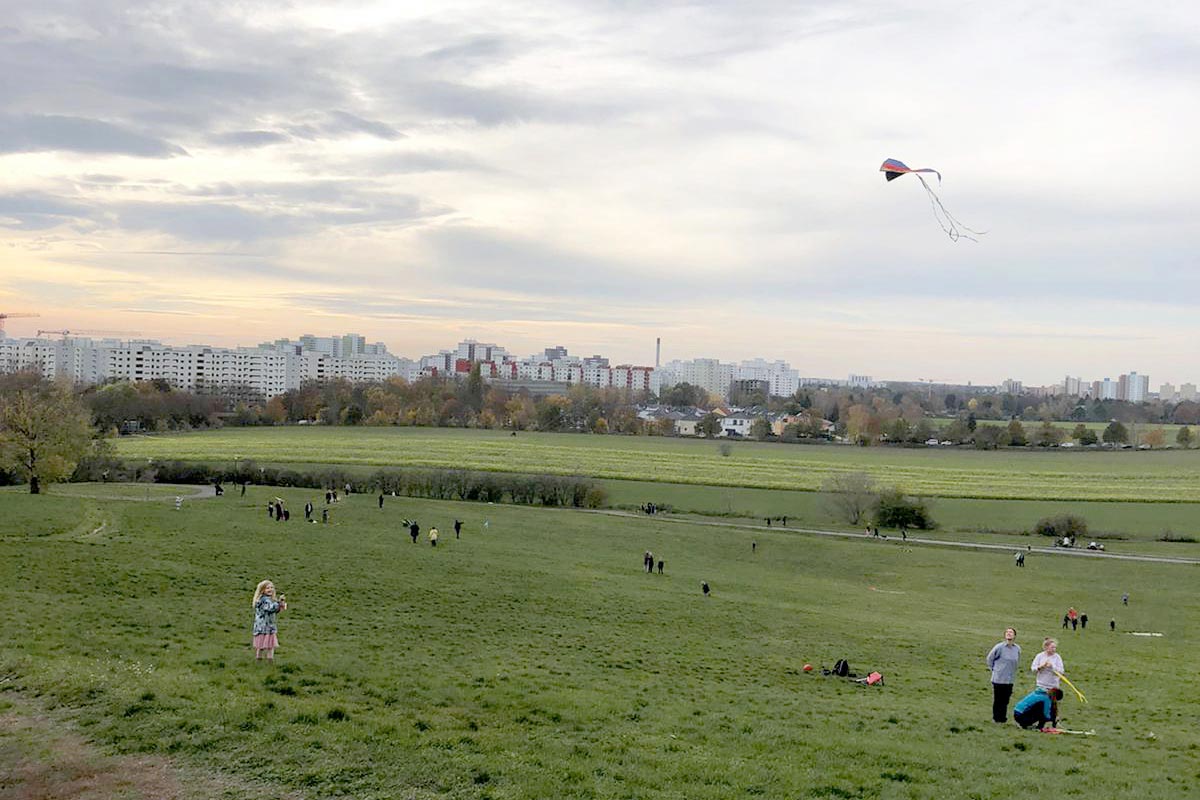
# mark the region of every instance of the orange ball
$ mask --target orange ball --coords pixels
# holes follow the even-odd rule
[[[811,664],[805,664],[802,669],[806,672],[810,672],[814,669],[813,668]]]

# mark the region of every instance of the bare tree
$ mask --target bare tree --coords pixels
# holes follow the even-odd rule
[[[832,473],[823,483],[821,489],[824,496],[826,507],[834,517],[851,525],[857,525],[863,522],[877,501],[878,491],[874,478],[863,472]]]

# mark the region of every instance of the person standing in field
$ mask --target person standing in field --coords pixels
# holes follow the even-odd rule
[[[1128,606],[1129,600],[1129,595],[1127,592],[1122,595],[1122,599],[1123,605]]]
[[[1008,705],[1011,699],[1020,656],[1020,647],[1015,642],[1016,633],[1015,628],[1010,627],[1004,630],[1004,639],[992,648],[986,658],[986,665],[992,672],[991,680],[993,688],[993,720],[997,723],[1006,723],[1008,714]]]
[[[710,597],[710,587],[707,581],[702,581],[701,586],[702,592],[705,597]]]
[[[417,544],[420,530],[419,524],[415,521],[411,521],[409,524],[409,531],[413,544]]]
[[[1088,615],[1085,613],[1081,613],[1079,620],[1080,620],[1080,625],[1081,629],[1086,630],[1088,619]]]
[[[439,533],[436,526],[430,529],[429,534],[429,540],[432,547],[436,547],[438,541]]]
[[[456,518],[454,522],[454,528],[456,539],[459,539],[460,537],[461,530],[463,526],[462,522]]]
[[[311,501],[307,501],[305,505],[305,522],[311,521],[312,516],[313,512],[313,505]]]
[[[664,572],[664,560],[660,559],[657,562],[657,570],[659,575],[662,575]]]
[[[1063,660],[1057,653],[1057,640],[1047,637],[1043,643],[1043,651],[1036,656],[1031,665],[1031,669],[1035,674],[1036,683],[1038,687],[1046,689],[1058,689],[1060,685],[1059,675],[1065,671]]]
[[[282,594],[276,598],[276,591],[273,583],[269,580],[263,580],[258,584],[254,593],[252,604],[254,611],[253,638],[256,660],[261,660],[265,657],[268,662],[273,662],[274,652],[278,645],[277,634],[277,614],[288,607]]]
[[[378,506],[381,511],[384,507],[384,494],[381,490],[378,500]]]

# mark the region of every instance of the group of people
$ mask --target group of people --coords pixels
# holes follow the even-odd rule
[[[660,575],[664,573],[664,560],[660,558],[656,561],[655,557],[651,551],[647,550],[644,554],[643,559],[643,567],[648,574],[653,573],[657,563],[657,570]]]
[[[1043,648],[1033,660],[1029,669],[1034,673],[1036,688],[1018,702],[1013,709],[1013,720],[1023,728],[1042,728],[1047,724],[1054,728],[1058,718],[1058,701],[1062,699],[1060,681],[1065,669],[1062,658],[1057,652],[1057,640],[1047,637],[1043,642]],[[1009,626],[1004,633],[1004,638],[990,650],[984,662],[990,670],[993,690],[993,721],[1002,724],[1008,722],[1008,706],[1012,696],[1020,659],[1020,646],[1016,644],[1016,629]]]

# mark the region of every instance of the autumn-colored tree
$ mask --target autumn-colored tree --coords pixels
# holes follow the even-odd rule
[[[7,384],[0,388],[0,464],[12,469],[30,483],[30,494],[39,494],[43,484],[61,480],[70,475],[79,461],[91,447],[94,431],[90,412],[76,395],[65,385],[41,381],[31,385]]]

